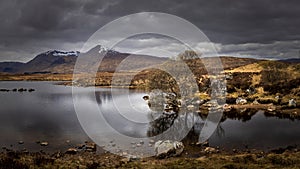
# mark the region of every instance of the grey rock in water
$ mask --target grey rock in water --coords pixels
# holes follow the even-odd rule
[[[69,148],[66,152],[66,154],[75,154],[79,151],[75,148]]]
[[[149,100],[149,96],[145,95],[147,96],[143,96],[144,101],[145,100]]]
[[[184,146],[182,142],[167,140],[164,141],[160,140],[156,142],[154,146],[156,154],[157,157],[162,158],[166,158],[174,156],[178,156],[179,155],[183,152],[184,148]]]
[[[48,146],[49,143],[47,142],[40,142],[40,145],[43,146]]]
[[[34,89],[32,89],[32,88],[28,90],[28,92],[32,92],[36,90]]]
[[[97,148],[96,144],[92,142],[86,142],[85,147],[86,149],[85,150],[89,152],[96,152]]]
[[[150,145],[151,144],[154,144],[155,142],[155,141],[151,139],[152,140],[149,140]]]
[[[79,151],[75,148],[69,148],[66,152],[66,154],[75,154]]]

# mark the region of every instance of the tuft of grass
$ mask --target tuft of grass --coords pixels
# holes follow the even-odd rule
[[[0,169],[29,169],[29,166],[26,164],[24,164],[17,159],[10,157],[1,157],[0,162]]]

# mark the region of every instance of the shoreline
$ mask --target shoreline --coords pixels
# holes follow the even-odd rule
[[[300,151],[296,148],[287,148],[279,151],[265,152],[257,150],[248,152],[226,152],[222,151],[216,152],[204,152],[202,151],[196,155],[192,154],[185,150],[181,156],[160,159],[156,157],[139,158],[137,157],[124,157],[106,152],[102,154],[97,154],[90,152],[83,152],[72,154],[58,152],[51,154],[37,152],[39,153],[28,152],[24,153],[15,151],[0,152],[0,166],[7,169],[10,168],[167,168],[171,167],[186,168],[258,168],[296,168],[300,167]]]
[[[296,119],[300,120],[300,108],[298,105],[295,107],[289,107],[286,105],[277,104],[269,103],[260,103],[256,104],[249,102],[251,103],[242,104],[238,104],[226,103],[227,106],[231,107],[229,111],[224,108],[223,113],[223,115],[235,113],[241,115],[246,115],[245,110],[250,111],[248,110],[253,111],[253,110],[257,111],[262,110],[266,115],[270,116],[279,117],[284,117],[290,119]],[[7,80],[0,80],[0,82],[9,82],[13,81],[18,82],[54,82],[56,86],[57,85],[72,86],[72,81],[68,80],[64,81],[58,80]],[[135,90],[145,91],[147,90],[142,87],[144,86],[121,86],[101,85],[91,86],[74,86],[76,87],[80,87],[87,88],[85,87],[106,88],[126,89]],[[202,115],[208,115],[208,109],[204,105],[200,105],[199,110],[195,110],[197,113],[197,111]],[[12,89],[0,88],[0,93],[3,92],[19,92],[17,88]],[[20,89],[24,91],[34,92],[36,90],[33,88],[29,88],[26,90],[21,87]],[[232,97],[228,96],[227,96],[225,101],[232,100]]]

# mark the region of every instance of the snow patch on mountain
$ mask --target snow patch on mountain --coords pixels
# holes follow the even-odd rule
[[[63,52],[63,51],[52,50],[50,51],[45,52],[46,55],[52,54],[54,56],[78,56],[80,52],[76,51]]]
[[[99,53],[113,54],[117,54],[120,53],[112,49],[110,49],[101,45],[100,44],[100,48]]]

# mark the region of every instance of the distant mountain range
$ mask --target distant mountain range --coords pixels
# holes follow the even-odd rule
[[[98,70],[100,72],[114,72],[119,65],[127,58],[129,57],[130,61],[126,63],[126,67],[121,68],[125,71],[132,71],[143,68],[159,64],[160,64],[168,59],[164,58],[147,55],[141,55],[126,53],[122,53],[114,50],[108,49],[102,46],[98,45],[91,49],[85,53],[81,53],[77,51],[63,52],[64,51],[53,50],[42,53],[38,55],[27,63],[17,62],[0,62],[0,73],[19,74],[54,74],[73,73],[74,66],[78,57],[82,57],[84,61],[80,63],[79,68],[83,71],[90,71],[94,69]],[[226,56],[228,57],[221,57],[224,69],[229,68],[235,67],[255,62],[258,60],[254,59],[249,59],[237,58]],[[292,58],[294,59],[278,60],[279,61],[289,63],[300,63],[300,58]],[[105,52],[105,56],[101,62],[100,66],[96,64],[99,63],[99,55],[104,54]],[[200,64],[199,61],[192,61],[194,66],[198,68]],[[213,66],[214,62],[213,64],[209,66]]]
[[[115,71],[116,67],[126,58],[130,55],[130,60],[134,60],[134,62],[130,62],[130,64],[126,66],[127,69],[131,69],[133,70],[152,65],[159,64],[166,60],[166,58],[163,58],[146,55],[140,55],[125,53],[118,52],[114,50],[107,49],[99,45],[85,53],[81,53],[77,51],[64,52],[55,50],[45,52],[38,55],[33,59],[26,63],[18,62],[0,62],[0,72],[15,74],[33,74],[66,73],[72,73],[75,64],[78,57],[86,57],[86,63],[81,63],[82,67],[91,69],[92,68],[98,67],[98,71],[107,72],[111,72]],[[95,63],[98,63],[99,54],[103,54],[104,53],[106,54],[101,63],[100,67]]]

